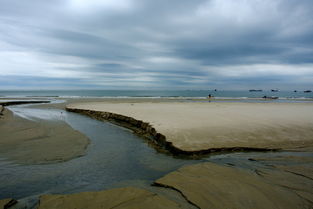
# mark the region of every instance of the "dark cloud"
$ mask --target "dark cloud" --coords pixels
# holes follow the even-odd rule
[[[261,1],[195,0],[151,1],[137,0],[110,0],[106,1],[96,0],[89,1],[77,0],[53,0],[49,1],[31,0],[27,1],[11,0],[2,0],[0,4],[0,60],[0,72],[10,80],[0,85],[4,88],[27,86],[45,85],[52,88],[54,84],[65,87],[108,88],[209,88],[217,85],[230,88],[244,86],[254,82],[265,86],[271,84],[284,87],[290,83],[301,86],[310,86],[313,82],[312,74],[313,60],[313,2],[309,0],[297,0]],[[26,75],[30,78],[27,81],[19,78]],[[43,76],[47,82],[38,82]],[[296,76],[298,83],[293,80]],[[69,81],[68,76],[72,77]]]

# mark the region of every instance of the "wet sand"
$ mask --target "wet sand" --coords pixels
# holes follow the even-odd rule
[[[171,102],[115,102],[99,102],[75,104],[68,105],[68,109],[100,111],[130,117],[136,120],[148,123],[159,133],[165,136],[167,142],[171,142],[176,147],[182,150],[191,151],[237,147],[248,148],[283,149],[308,148],[312,150],[313,144],[313,103],[227,103]]]
[[[0,153],[2,157],[19,164],[42,164],[62,162],[84,155],[87,147],[89,143],[89,139],[85,136],[77,131],[74,130],[64,122],[58,121],[32,121],[13,115],[13,113],[7,109],[4,109],[3,114],[0,118],[0,131],[1,135],[0,140]]]

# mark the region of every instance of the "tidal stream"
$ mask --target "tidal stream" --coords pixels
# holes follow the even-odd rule
[[[12,106],[8,108],[17,115],[30,120],[62,120],[66,122],[74,129],[79,131],[84,134],[91,140],[84,156],[65,162],[52,164],[32,165],[19,165],[4,159],[0,160],[0,199],[10,197],[17,199],[45,193],[73,193],[77,192],[101,190],[110,188],[147,182],[148,185],[154,180],[186,164],[195,163],[195,160],[186,160],[174,158],[157,152],[140,138],[132,133],[131,131],[106,122],[101,122],[85,116],[56,109],[39,109],[26,106]]]

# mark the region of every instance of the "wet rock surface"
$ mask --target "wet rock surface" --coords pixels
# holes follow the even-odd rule
[[[179,204],[164,197],[148,191],[146,190],[132,187],[128,187],[96,192],[86,192],[74,194],[66,195],[44,195],[40,197],[40,201],[38,209],[58,209],[62,208],[71,209],[108,209],[112,208],[121,209],[131,208],[142,209],[163,209],[165,208],[170,209],[174,209],[181,208]]]
[[[229,166],[223,166],[210,163],[202,163],[184,167],[167,175],[162,178],[155,181],[155,186],[159,186],[173,189],[180,192],[190,202],[200,208],[292,208],[313,208],[313,181],[311,177],[312,165],[308,164],[293,166],[285,166],[272,164],[267,168],[260,168],[253,171],[244,169],[236,168]]]

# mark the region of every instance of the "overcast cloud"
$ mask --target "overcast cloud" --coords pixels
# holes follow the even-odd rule
[[[313,0],[157,0],[51,0],[47,1],[37,0],[0,0],[0,89],[7,89],[46,89],[77,88],[120,89],[206,89],[214,88],[235,89],[258,88],[304,89],[313,87]]]

